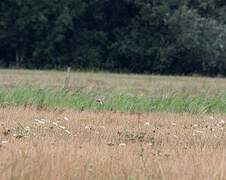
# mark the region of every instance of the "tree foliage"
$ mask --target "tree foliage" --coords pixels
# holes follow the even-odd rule
[[[5,67],[44,68],[62,68],[69,64],[75,69],[90,69],[144,73],[177,74],[190,74],[195,73],[207,75],[226,75],[226,3],[222,0],[167,0],[165,1],[157,0],[44,0],[1,0],[0,5],[0,66]]]

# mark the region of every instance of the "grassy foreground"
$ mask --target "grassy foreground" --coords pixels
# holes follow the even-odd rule
[[[226,163],[225,159],[226,155],[225,147],[226,143],[226,136],[225,132],[226,122],[225,116],[220,115],[216,116],[163,113],[136,114],[124,113],[100,112],[97,113],[85,111],[81,112],[70,110],[40,110],[29,108],[8,107],[6,108],[0,108],[0,153],[0,179],[8,180],[12,179],[21,180],[29,179],[38,180],[63,180],[77,179],[92,180],[108,180],[123,179],[127,180],[170,179],[180,180],[191,179],[196,180],[205,179],[226,179]]]
[[[75,91],[69,90],[59,90],[43,89],[31,87],[15,87],[11,88],[0,88],[0,105],[29,106],[34,106],[44,108],[48,107],[59,108],[74,108],[78,110],[83,110],[85,109],[99,111],[108,110],[106,111],[129,112],[179,112],[202,113],[226,113],[226,93],[217,94],[213,95],[208,95],[205,91],[192,95],[188,93],[176,92],[172,92],[168,94],[150,95],[141,95],[129,93],[106,92],[102,92],[79,90]],[[105,97],[103,104],[97,103],[95,98],[100,95]]]

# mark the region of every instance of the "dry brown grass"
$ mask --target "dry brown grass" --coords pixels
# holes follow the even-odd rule
[[[226,136],[226,116],[219,115],[215,116],[205,115],[174,114],[164,113],[136,114],[103,112],[99,113],[85,111],[81,112],[70,110],[40,110],[29,108],[8,107],[0,109],[0,113],[1,133],[0,138],[1,142],[0,151],[0,179],[19,179],[23,180],[28,179],[35,179],[39,180],[46,179],[54,180],[67,179],[88,179],[92,180],[123,179],[221,179],[226,179],[226,162],[225,158]]]
[[[137,91],[151,93],[161,93],[159,92],[168,93],[171,91],[186,91],[190,93],[195,93],[204,87],[209,89],[210,93],[214,93],[220,90],[224,91],[226,88],[226,79],[222,78],[215,78],[193,77],[167,76],[141,75],[136,75],[101,73],[93,73],[75,72],[71,73],[70,87],[73,89],[100,90],[107,91],[105,90],[128,91]],[[7,87],[19,85],[28,85],[58,89],[63,87],[64,80],[66,73],[58,71],[45,71],[23,70],[0,70],[0,86],[7,86]]]

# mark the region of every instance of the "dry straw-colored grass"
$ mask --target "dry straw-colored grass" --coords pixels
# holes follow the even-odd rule
[[[226,116],[220,116],[160,113],[138,114],[102,112],[97,113],[85,111],[81,112],[70,110],[39,110],[30,108],[8,107],[6,108],[0,108],[0,113],[1,133],[0,138],[1,142],[0,151],[0,179],[19,179],[23,180],[30,179],[35,179],[39,180],[46,179],[52,180],[71,179],[103,180],[112,179],[191,179],[226,179],[226,153],[225,149],[226,145]]]
[[[222,78],[215,78],[193,77],[169,76],[144,75],[124,74],[98,73],[82,72],[71,72],[70,79],[70,86],[71,90],[78,89],[105,91],[133,91],[151,94],[168,93],[172,91],[194,93],[198,92],[202,89],[208,89],[209,93],[214,93],[226,90],[226,79]],[[59,89],[63,87],[66,74],[66,72],[58,71],[46,71],[24,70],[6,70],[2,69],[0,72],[0,87],[8,87],[20,85],[30,85],[44,88],[48,88]]]

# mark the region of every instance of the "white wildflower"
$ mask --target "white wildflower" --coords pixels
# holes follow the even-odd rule
[[[146,121],[145,126],[149,126],[150,124],[151,123],[147,122]]]
[[[172,135],[177,139],[180,138],[176,135]]]
[[[220,124],[224,124],[225,122],[226,121],[222,120],[218,123]]]
[[[45,124],[45,122],[38,119],[35,119],[33,120],[40,124]]]
[[[67,128],[63,126],[59,126],[59,128],[64,129],[65,129]]]
[[[68,117],[65,116],[64,119],[65,121],[69,121]]]
[[[39,119],[42,121],[48,123],[51,121],[46,119],[41,118],[43,119]]]
[[[30,127],[28,126],[26,126],[25,129],[26,131],[30,131]]]
[[[9,142],[5,140],[4,140],[0,142],[3,144],[7,144]]]
[[[127,145],[124,143],[120,143],[119,146],[122,146],[120,147],[125,146]]]
[[[58,126],[58,123],[54,122],[52,124],[56,126]]]
[[[70,134],[72,133],[68,130],[65,130],[66,133]]]
[[[223,120],[222,120],[216,124],[218,127],[221,127],[225,125],[225,121]]]
[[[201,133],[201,134],[205,132],[198,130],[194,131],[197,133]]]

